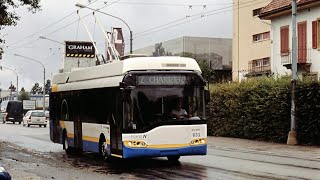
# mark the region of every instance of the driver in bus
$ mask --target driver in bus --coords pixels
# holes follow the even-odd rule
[[[183,103],[182,102],[182,98],[179,98],[176,103],[176,106],[171,112],[172,117],[175,118],[181,119],[182,118],[190,118],[191,116],[187,113],[185,109],[182,108]]]

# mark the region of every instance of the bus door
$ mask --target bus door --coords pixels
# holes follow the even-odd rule
[[[82,130],[82,122],[80,118],[81,106],[80,107],[81,103],[79,101],[79,94],[76,94],[71,107],[72,107],[72,111],[74,126],[74,147],[79,150],[82,150],[83,148]]]
[[[120,128],[117,123],[115,124],[111,124],[110,127],[110,136],[111,154],[114,155],[118,155],[122,156],[122,129],[121,125]]]
[[[116,156],[121,156],[121,158],[123,153],[122,146],[122,121],[123,111],[122,102],[116,101],[117,102],[118,102],[115,110],[114,113],[111,114],[110,126],[110,135],[111,155]]]

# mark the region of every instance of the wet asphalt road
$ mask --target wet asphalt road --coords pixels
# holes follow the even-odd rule
[[[114,160],[110,162],[105,162],[99,159],[95,153],[82,153],[66,155],[62,149],[62,145],[52,143],[49,139],[49,128],[29,127],[24,127],[21,125],[7,124],[0,124],[0,163],[4,164],[14,179],[155,179],[153,178],[162,179],[320,179],[320,148],[292,148],[282,145],[264,144],[263,148],[258,142],[249,142],[237,143],[242,140],[232,140],[223,139],[220,144],[215,141],[215,138],[210,138],[208,143],[209,147],[207,156],[182,157],[179,163],[170,163],[164,158],[125,160]]]

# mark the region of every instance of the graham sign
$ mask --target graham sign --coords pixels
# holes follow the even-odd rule
[[[68,57],[85,58],[94,58],[95,56],[95,49],[92,42],[88,42],[70,41],[66,41],[66,51],[65,56]]]

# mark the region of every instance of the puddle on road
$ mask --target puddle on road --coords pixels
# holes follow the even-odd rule
[[[188,165],[188,164],[175,163],[171,162],[166,159],[162,158],[151,159],[132,159],[128,160],[120,159],[113,159],[107,162],[100,159],[97,154],[91,153],[77,153],[70,155],[60,154],[62,160],[68,163],[77,168],[86,169],[90,171],[99,173],[104,174],[110,174],[125,175],[126,177],[130,174],[131,177],[140,178],[144,178],[151,179],[149,178],[174,179],[184,179],[188,178],[195,179],[206,179],[207,170],[205,167]]]

